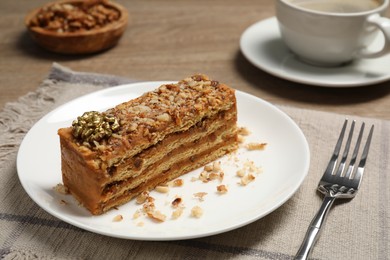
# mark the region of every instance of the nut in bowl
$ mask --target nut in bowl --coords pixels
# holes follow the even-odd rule
[[[123,34],[127,25],[128,17],[128,12],[123,6],[106,0],[66,0],[49,3],[41,7],[30,12],[25,18],[25,23],[33,40],[42,47],[53,52],[65,54],[85,54],[94,53],[108,49],[116,45]]]

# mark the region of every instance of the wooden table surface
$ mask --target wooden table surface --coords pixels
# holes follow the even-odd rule
[[[215,0],[209,1],[201,0],[117,0],[129,10],[129,25],[119,44],[106,52],[84,56],[67,56],[50,53],[34,44],[27,33],[24,24],[24,17],[28,11],[44,4],[47,0],[0,0],[0,107],[35,89],[46,76],[53,62],[57,62],[74,70],[102,73],[114,74],[139,80],[177,80],[198,72],[206,74],[233,87],[255,95],[274,104],[286,105],[303,108],[385,119],[390,120],[390,81],[372,86],[353,88],[328,88],[299,84],[275,77],[251,65],[240,52],[239,43],[240,36],[247,27],[256,22],[274,15],[274,0]]]

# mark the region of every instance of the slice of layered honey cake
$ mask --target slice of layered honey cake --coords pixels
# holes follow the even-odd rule
[[[202,75],[195,75],[173,84],[164,84],[155,90],[103,112],[90,111],[85,113],[73,122],[71,127],[58,129],[58,133],[60,137],[63,183],[74,197],[93,214],[97,215],[128,201],[144,191],[148,191],[175,178],[207,164],[224,155],[237,149],[237,109],[235,91],[226,85]]]

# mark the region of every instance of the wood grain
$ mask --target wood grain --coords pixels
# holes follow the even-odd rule
[[[63,55],[51,53],[42,49],[31,40],[24,25],[24,17],[30,11],[48,2],[47,0],[23,1],[1,0],[0,8],[0,107],[35,89],[46,76],[53,62],[57,62],[74,70],[113,74],[140,80],[177,80],[197,72],[207,74],[233,87],[255,95],[272,103],[310,109],[335,112],[343,114],[390,119],[390,82],[360,88],[324,88],[290,82],[270,75],[252,66],[242,55],[239,48],[239,40],[242,33],[251,24],[274,15],[274,0],[268,0],[216,0],[210,1],[188,0],[184,1],[170,0],[147,0],[117,1],[129,10],[129,23],[125,33],[117,46],[99,54],[78,56]]]

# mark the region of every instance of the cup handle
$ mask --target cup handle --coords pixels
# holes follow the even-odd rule
[[[382,49],[378,51],[370,51],[365,48],[360,51],[357,56],[361,58],[376,58],[384,55],[388,53],[390,53],[390,19],[383,17],[382,17],[378,14],[373,14],[367,18],[367,23],[376,27],[383,33],[385,41]]]

